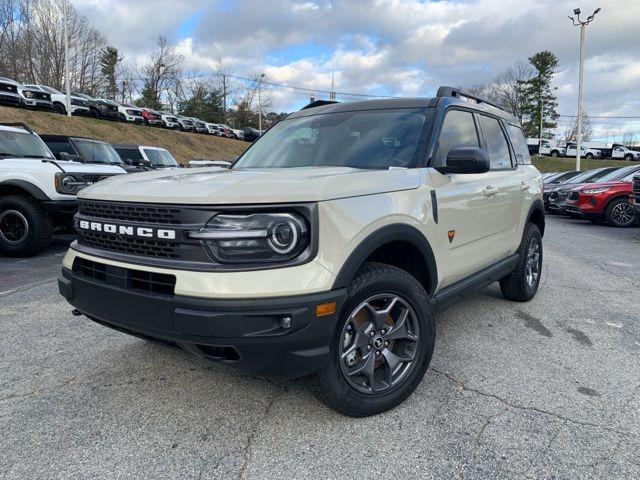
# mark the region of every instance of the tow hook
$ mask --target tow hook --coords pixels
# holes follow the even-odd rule
[[[82,316],[83,314],[80,310],[76,309],[73,309],[71,312],[73,316]]]

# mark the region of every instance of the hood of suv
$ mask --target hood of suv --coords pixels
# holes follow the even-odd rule
[[[400,170],[365,170],[342,167],[318,167],[234,170],[211,167],[184,170],[180,169],[161,170],[109,179],[82,190],[80,198],[102,200],[157,203],[194,204],[212,205],[219,204],[240,204],[306,202],[327,200],[418,188],[421,183],[420,171],[416,169]]]

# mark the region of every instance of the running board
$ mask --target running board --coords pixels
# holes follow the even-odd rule
[[[435,310],[440,310],[466,296],[499,280],[514,271],[519,259],[519,254],[516,253],[509,257],[447,287],[436,293],[432,299],[432,305]]]

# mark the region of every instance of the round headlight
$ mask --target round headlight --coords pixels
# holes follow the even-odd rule
[[[76,182],[77,184],[77,180],[74,176],[70,175],[67,175],[62,178],[60,182],[61,188],[64,192],[72,193],[76,193],[75,192],[77,188]]]
[[[23,94],[25,98],[31,98],[35,95],[32,92],[28,91],[24,91]]]
[[[292,221],[288,221],[286,222],[280,222],[273,225],[269,234],[268,241],[269,245],[276,253],[283,254],[289,254],[296,246],[298,238],[298,229]]]

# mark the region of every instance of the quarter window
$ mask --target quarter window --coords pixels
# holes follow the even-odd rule
[[[468,147],[479,147],[479,142],[474,120],[470,112],[459,110],[450,110],[446,114],[441,130],[438,142],[436,153],[434,157],[433,167],[445,166],[449,151],[455,148]]]
[[[515,152],[517,164],[531,164],[531,160],[525,137],[523,131],[519,126],[508,124],[508,130],[512,145]],[[544,143],[542,147],[551,148],[551,144]]]
[[[480,123],[484,132],[487,144],[486,148],[490,158],[492,170],[500,169],[511,168],[511,158],[508,143],[503,131],[497,119],[479,114]]]

